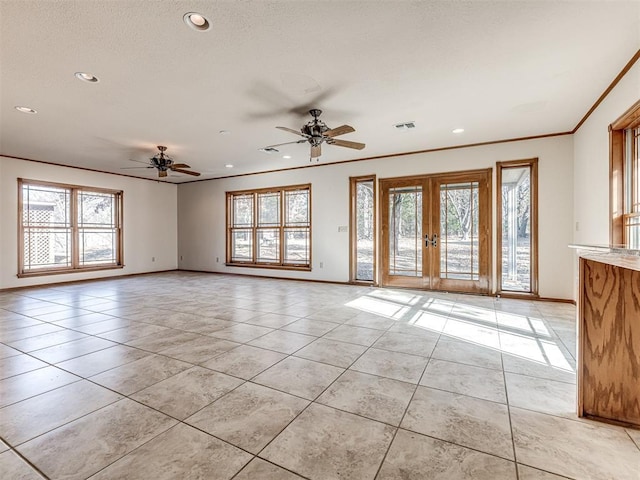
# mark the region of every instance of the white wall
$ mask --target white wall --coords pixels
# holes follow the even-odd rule
[[[575,243],[587,244],[609,244],[609,139],[608,126],[640,99],[640,60],[623,78],[574,135],[574,219],[578,227],[574,234]]]
[[[177,189],[175,185],[40,163],[0,157],[0,289],[42,284],[71,281],[147,272],[177,269]],[[18,203],[17,178],[55,182],[112,189],[123,190],[124,208],[123,216],[124,252],[124,268],[120,269],[91,272],[41,276],[28,278],[17,278],[18,260]]]
[[[345,282],[349,279],[349,233],[338,232],[338,227],[349,224],[349,176],[375,174],[380,178],[494,167],[494,196],[495,194],[495,162],[535,157],[539,157],[539,196],[540,296],[567,299],[573,298],[572,253],[566,246],[572,242],[573,201],[573,145],[571,136],[564,136],[373,160],[184,184],[178,187],[178,268],[186,269]],[[289,185],[312,183],[312,272],[302,272],[235,267],[225,267],[225,191]],[[321,261],[325,268],[318,268]]]

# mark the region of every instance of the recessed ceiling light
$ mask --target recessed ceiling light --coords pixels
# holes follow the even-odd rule
[[[283,157],[281,158],[285,159],[289,159],[293,158],[289,155],[283,155]]]
[[[37,111],[29,107],[23,106],[15,106],[15,109],[20,112],[25,113],[32,114],[36,114],[37,112]]]
[[[75,75],[75,77],[82,81],[88,82],[91,83],[96,83],[100,80],[97,77],[91,74],[83,72],[77,72],[73,75]]]
[[[184,22],[191,28],[198,31],[205,31],[210,29],[210,23],[206,17],[201,14],[194,12],[188,12],[183,17]]]
[[[462,128],[457,128],[453,130],[452,129],[452,133],[457,134],[463,133],[465,130]]]
[[[235,166],[231,164],[226,164],[225,167],[228,168],[232,168]]]
[[[220,130],[219,133],[221,135],[230,135],[231,133],[231,131],[225,130]]]

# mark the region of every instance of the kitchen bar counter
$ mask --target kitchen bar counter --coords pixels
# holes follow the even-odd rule
[[[604,421],[640,427],[640,251],[606,246],[570,245],[578,250],[580,258],[580,275],[578,295],[578,415]]]

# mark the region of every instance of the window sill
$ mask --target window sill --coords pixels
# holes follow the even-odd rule
[[[124,268],[124,265],[108,265],[106,266],[96,266],[86,267],[71,269],[54,269],[33,271],[18,273],[17,276],[19,278],[24,278],[44,276],[50,275],[67,274],[99,271],[120,269]]]
[[[300,271],[312,271],[311,267],[306,265],[301,266],[289,265],[277,265],[245,263],[225,263],[225,266],[234,267],[254,268],[263,269],[281,270]]]

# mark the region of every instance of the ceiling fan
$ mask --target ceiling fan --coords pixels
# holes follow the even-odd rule
[[[310,160],[317,159],[321,156],[321,146],[324,142],[329,145],[333,145],[360,150],[364,148],[365,144],[357,142],[336,139],[335,137],[349,133],[354,132],[354,128],[348,125],[344,125],[331,129],[318,117],[323,113],[321,109],[312,109],[308,112],[313,118],[299,130],[278,126],[276,128],[304,137],[305,138],[292,142],[288,142],[269,146],[264,148],[273,148],[284,145],[308,142],[311,146],[310,153]]]
[[[168,148],[165,146],[157,146],[159,153],[152,157],[151,157],[147,167],[126,167],[122,169],[145,168],[157,168],[159,177],[167,177],[169,171],[177,172],[200,177],[201,173],[184,169],[191,168],[189,165],[182,163],[175,163],[174,160],[164,153]],[[131,160],[140,163],[148,164],[146,162],[141,162],[137,160]]]

